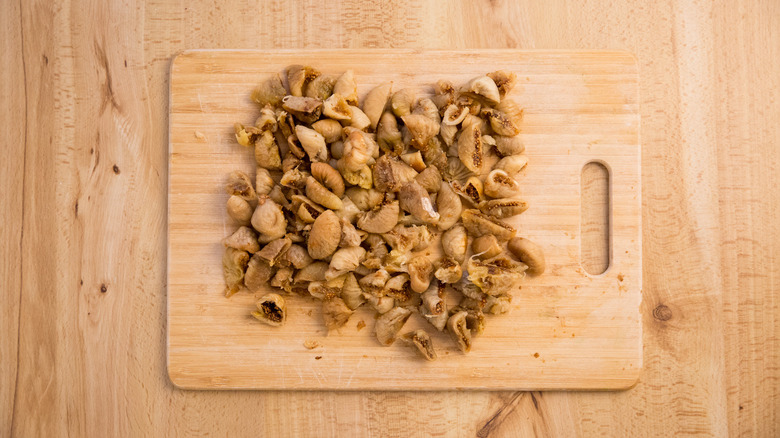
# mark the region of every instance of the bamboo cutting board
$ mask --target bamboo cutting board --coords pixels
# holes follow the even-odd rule
[[[173,384],[183,388],[432,390],[437,389],[622,389],[634,385],[643,366],[640,308],[642,280],[639,123],[636,66],[634,57],[623,52],[501,51],[297,50],[293,51],[190,51],[175,57],[171,69],[168,256],[168,371]],[[224,181],[231,170],[240,169],[254,175],[252,150],[235,144],[233,123],[252,124],[260,110],[248,99],[251,89],[269,74],[280,72],[289,64],[311,64],[328,74],[354,69],[361,94],[380,82],[394,81],[394,89],[429,84],[442,77],[458,84],[476,75],[503,68],[518,73],[519,83],[510,96],[525,109],[522,134],[530,164],[518,179],[531,209],[510,221],[526,237],[539,243],[545,250],[548,267],[544,276],[526,279],[515,293],[510,314],[487,317],[486,331],[475,339],[470,354],[459,354],[445,334],[433,333],[440,359],[430,363],[421,361],[401,341],[386,349],[373,338],[373,314],[366,309],[356,312],[344,328],[327,334],[321,321],[318,301],[296,297],[288,299],[288,324],[280,329],[259,324],[249,316],[257,297],[242,292],[226,300],[221,269],[222,239],[236,228],[225,212]],[[581,267],[581,172],[585,163],[602,162],[610,172],[610,266],[602,275],[590,275]],[[315,341],[319,347],[310,350],[304,347],[304,341]]]

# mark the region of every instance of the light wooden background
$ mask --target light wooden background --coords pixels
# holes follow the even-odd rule
[[[2,115],[0,173],[0,434],[19,436],[331,435],[354,436],[641,436],[710,435],[779,436],[780,430],[780,193],[777,176],[780,151],[780,3],[775,0],[710,1],[470,1],[456,2],[409,0],[369,2],[350,0],[292,2],[276,1],[69,1],[7,0],[0,6],[0,111]],[[454,48],[485,47],[623,49],[635,52],[639,60],[643,150],[644,314],[645,369],[638,387],[623,393],[463,393],[195,392],[174,390],[165,373],[165,255],[168,69],[171,56],[185,48],[377,47]]]

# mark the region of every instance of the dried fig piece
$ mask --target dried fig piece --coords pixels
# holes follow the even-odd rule
[[[469,113],[469,109],[465,107],[460,107],[456,105],[449,105],[446,109],[443,116],[442,121],[444,125],[456,126],[463,122],[463,121]]]
[[[350,132],[344,143],[343,150],[343,157],[342,157],[344,168],[348,171],[353,172],[357,171],[366,166],[371,158],[372,150],[372,145],[368,142],[372,141],[366,137],[362,131],[355,130]]]
[[[250,258],[249,254],[245,251],[239,250],[231,247],[227,247],[223,256],[222,262],[223,266],[223,271],[226,287],[225,295],[229,297],[236,293],[240,288],[243,283],[244,273]]]
[[[468,247],[468,236],[463,225],[457,224],[442,234],[441,243],[443,251],[446,256],[450,257],[459,263],[463,263]]]
[[[350,121],[352,117],[352,110],[349,104],[345,98],[339,94],[334,93],[324,101],[322,111],[325,116],[338,121]]]
[[[259,195],[268,195],[274,187],[275,183],[268,170],[262,167],[258,167],[256,173],[255,183],[256,193]]]
[[[344,301],[344,302],[350,309],[355,310],[365,302],[365,298],[363,296],[363,292],[354,273],[348,273],[341,291],[341,297]]]
[[[392,249],[404,252],[415,251],[421,250],[427,246],[433,241],[434,235],[425,225],[418,226],[414,225],[410,226],[399,225],[394,227],[390,232],[382,234],[382,238],[390,245]]]
[[[227,212],[230,217],[240,224],[244,224],[245,225],[250,223],[253,211],[251,205],[243,197],[236,195],[231,195],[227,202]]]
[[[339,210],[335,212],[336,214],[342,221],[346,221],[350,223],[355,223],[361,211],[352,201],[348,196],[343,196],[341,199],[343,207]]]
[[[311,201],[323,206],[324,207],[333,210],[340,210],[343,206],[340,197],[330,191],[321,184],[313,177],[309,176],[307,180],[306,185],[306,195]]]
[[[362,242],[362,238],[361,234],[357,230],[350,222],[340,218],[341,222],[341,239],[339,243],[339,247],[345,248],[357,246]]]
[[[519,136],[514,136],[510,137],[499,135],[493,137],[495,141],[495,147],[499,154],[503,157],[515,155],[525,152],[525,146]]]
[[[485,235],[475,238],[472,242],[472,251],[474,256],[484,260],[497,256],[503,251],[497,239],[492,235]]]
[[[439,80],[434,85],[434,95],[431,100],[436,104],[440,111],[444,111],[448,106],[454,103],[456,94],[454,86],[451,81]]]
[[[327,163],[319,162],[311,163],[311,174],[317,181],[329,189],[335,195],[340,198],[344,195],[345,187],[344,182],[338,171]]]
[[[375,326],[375,333],[377,338],[381,345],[386,346],[392,345],[395,340],[396,336],[411,315],[411,311],[402,307],[395,307],[377,318]]]
[[[328,263],[320,261],[315,261],[300,269],[295,275],[294,282],[299,284],[302,283],[307,283],[315,281],[325,281],[325,275],[329,267]]]
[[[504,113],[495,109],[489,108],[484,108],[481,112],[482,116],[488,120],[493,131],[500,135],[509,137],[516,136],[521,131],[516,121],[511,118]]]
[[[437,359],[437,355],[430,337],[424,330],[418,329],[413,332],[409,332],[401,337],[410,344],[419,354],[423,358],[428,361],[433,361]]]
[[[424,189],[430,193],[438,192],[440,190],[442,183],[442,177],[437,167],[432,166],[424,169],[415,177],[415,181],[421,185]]]
[[[305,96],[308,97],[318,99],[323,101],[332,95],[337,77],[333,75],[319,75],[306,85],[305,90]]]
[[[402,117],[410,114],[416,98],[416,90],[412,88],[405,88],[393,93],[390,104],[392,111],[395,116]]]
[[[307,97],[285,96],[282,100],[282,108],[292,115],[298,120],[304,123],[309,124],[316,122],[322,113],[323,107],[323,102],[317,99]]]
[[[270,285],[273,287],[279,288],[289,292],[292,291],[292,285],[294,273],[294,269],[291,267],[283,267],[278,269],[273,277],[270,282]]]
[[[251,257],[248,263],[244,277],[244,284],[251,293],[256,293],[264,287],[268,286],[268,283],[275,274],[276,270],[265,260],[256,254]]]
[[[383,295],[385,286],[390,277],[389,273],[382,269],[376,271],[361,278],[358,282],[363,291],[369,294],[377,296]]]
[[[527,272],[532,275],[539,275],[543,273],[546,267],[545,259],[542,249],[535,243],[527,239],[521,237],[517,237],[510,240],[507,246],[510,252],[521,261],[528,266]]]
[[[254,229],[258,231],[260,235],[258,239],[260,243],[267,243],[275,239],[281,238],[285,235],[287,226],[287,221],[280,206],[267,196],[260,196],[258,205],[253,214],[251,219],[251,223]]]
[[[357,85],[354,77],[354,73],[351,69],[346,71],[339,77],[334,85],[333,92],[334,95],[341,95],[350,105],[357,105],[358,103]]]
[[[422,172],[426,167],[423,157],[419,150],[417,151],[400,155],[401,160],[418,172]]]
[[[465,353],[469,352],[471,348],[471,332],[468,328],[466,318],[469,312],[461,311],[450,316],[446,325],[451,336],[460,350]]]
[[[324,162],[328,160],[328,152],[327,145],[323,136],[314,130],[298,124],[295,128],[295,133],[303,148],[312,162]]]
[[[360,215],[357,221],[357,227],[367,232],[380,234],[388,232],[398,223],[398,217],[400,210],[399,201],[393,201],[379,206],[371,210]]]
[[[397,301],[404,301],[409,300],[412,294],[410,283],[410,276],[406,273],[400,273],[400,274],[390,277],[384,286],[383,295],[393,298]]]
[[[415,256],[410,259],[407,265],[410,281],[411,288],[414,292],[421,293],[425,292],[428,288],[430,284],[433,271],[433,266],[430,260],[424,256]]]
[[[489,234],[493,235],[501,242],[507,241],[515,236],[516,232],[514,228],[500,220],[474,209],[465,209],[462,214],[462,218],[463,224],[472,236],[477,237]]]
[[[392,88],[392,82],[387,82],[377,86],[367,93],[363,103],[363,112],[367,115],[370,120],[370,126],[376,130],[378,123],[390,96]]]
[[[504,256],[500,256],[492,259],[480,260],[472,256],[467,263],[468,278],[473,283],[484,293],[488,295],[498,295],[506,292],[512,290],[523,277],[527,266],[523,264],[514,262]]]
[[[343,157],[337,161],[337,168],[344,179],[346,183],[368,189],[372,187],[373,180],[371,167],[365,166],[354,172],[347,169]]]
[[[270,131],[265,131],[255,140],[254,147],[255,159],[258,166],[265,169],[280,170],[281,168],[281,160],[279,151],[274,134]]]
[[[346,190],[346,194],[360,210],[367,211],[379,206],[384,199],[384,193],[374,189],[365,189],[358,187],[351,187]]]
[[[500,219],[512,217],[522,213],[528,209],[528,205],[525,201],[518,199],[496,199],[480,202],[478,205],[479,210],[484,213]]]
[[[466,318],[466,328],[474,335],[479,335],[484,332],[485,324],[485,317],[483,312],[479,306],[470,307],[470,308],[463,307],[463,303],[467,301],[477,303],[469,298],[464,298],[460,305],[450,309],[450,313],[455,314],[464,311],[467,313]]]
[[[422,150],[426,149],[429,141],[439,133],[439,123],[422,114],[410,114],[402,117],[405,127],[408,129],[411,136],[411,145],[417,149]]]
[[[257,199],[257,195],[252,185],[251,180],[246,173],[239,171],[234,171],[229,174],[226,186],[226,192],[233,196],[237,196],[249,202],[253,202]]]
[[[258,310],[251,313],[257,320],[266,324],[277,327],[282,326],[286,321],[286,316],[287,316],[285,299],[275,293],[267,294],[257,301],[256,306]]]
[[[311,264],[313,260],[309,255],[305,248],[296,244],[292,244],[289,248],[284,255],[284,259],[289,263],[296,269],[302,269],[307,266]]]
[[[490,172],[487,177],[484,184],[484,192],[489,196],[495,198],[509,198],[518,194],[520,189],[519,184],[504,170],[497,169]]]
[[[307,83],[321,75],[319,71],[310,66],[296,65],[291,65],[286,68],[288,84],[290,92],[293,96],[303,96],[303,91]]]
[[[336,251],[333,255],[328,270],[325,275],[326,281],[355,270],[365,258],[366,254],[366,250],[359,246],[352,246],[354,247],[343,248]]]
[[[280,75],[275,74],[259,84],[251,93],[251,99],[261,107],[265,107],[266,105],[277,106],[281,103],[282,99],[287,93],[282,83]]]
[[[384,258],[382,264],[382,268],[386,270],[391,273],[404,272],[407,270],[407,263],[411,257],[411,253],[404,251],[395,250],[391,250]]]
[[[511,72],[507,72],[503,70],[499,70],[486,75],[493,80],[499,92],[499,95],[503,103],[503,98],[513,89],[517,81],[517,77],[515,73]]]
[[[485,312],[498,315],[499,314],[503,314],[508,312],[511,310],[511,306],[512,296],[508,294],[500,294],[495,296],[488,296],[485,303],[483,310]]]
[[[361,109],[356,106],[350,106],[351,116],[349,120],[349,127],[355,128],[359,130],[363,130],[371,125],[371,119]]]
[[[443,283],[457,283],[462,277],[462,269],[460,264],[450,257],[444,257],[439,263],[434,275],[437,279]]]
[[[505,157],[498,161],[494,167],[497,170],[501,170],[506,172],[509,176],[513,177],[528,164],[528,158],[524,155],[514,155]]]
[[[223,244],[227,247],[233,248],[251,253],[257,252],[260,248],[259,242],[257,240],[257,233],[249,227],[242,226],[230,236],[224,239],[223,240]]]
[[[324,137],[325,141],[328,143],[332,143],[340,139],[342,134],[342,127],[340,123],[336,120],[330,119],[323,119],[317,121],[312,124],[312,128]]]
[[[446,230],[452,227],[460,218],[462,210],[462,203],[459,196],[454,191],[449,184],[442,184],[438,192],[436,203],[438,212],[440,216],[438,227],[442,230]]]
[[[388,312],[395,307],[395,300],[392,298],[384,296],[379,297],[374,295],[364,295],[368,303],[376,312],[380,314],[384,314]]]
[[[417,176],[417,172],[411,167],[396,157],[392,157],[387,155],[382,155],[376,162],[373,169],[373,179],[376,189],[383,192],[395,192],[399,191],[402,185],[412,180]]]
[[[434,208],[430,197],[427,191],[418,183],[414,180],[405,183],[400,189],[398,197],[401,208],[411,214],[416,218],[430,225],[437,225],[440,217]]]
[[[307,247],[310,255],[313,259],[325,259],[334,253],[338,247],[341,237],[341,226],[338,217],[330,210],[325,210],[314,222],[308,237]]]
[[[443,331],[445,327],[448,317],[447,306],[444,294],[445,288],[445,284],[440,284],[432,283],[421,296],[422,301],[419,310],[421,315],[439,331]]]
[[[499,90],[495,82],[489,76],[482,76],[474,78],[468,82],[462,91],[471,95],[478,96],[486,100],[489,104],[494,105],[498,104],[500,102],[501,98]]]
[[[322,303],[322,314],[326,328],[330,331],[341,327],[346,324],[353,312],[340,297],[332,297],[324,300]]]
[[[405,147],[402,141],[402,136],[395,117],[391,112],[387,111],[382,114],[377,127],[377,142],[380,148],[387,153],[393,155],[398,155],[402,153]]]
[[[458,156],[467,169],[476,173],[480,173],[484,163],[484,155],[482,139],[482,132],[478,126],[470,125],[468,127],[464,127],[458,137]]]
[[[272,241],[265,245],[257,254],[260,257],[267,261],[271,267],[278,265],[280,261],[292,244],[291,238],[284,237]]]

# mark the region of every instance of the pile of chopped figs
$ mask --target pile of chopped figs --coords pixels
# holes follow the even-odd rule
[[[462,353],[470,351],[473,336],[483,332],[486,314],[501,314],[510,310],[511,292],[525,274],[540,275],[546,267],[540,246],[519,236],[504,219],[523,213],[529,205],[518,197],[519,187],[514,177],[528,163],[518,134],[523,111],[507,95],[516,83],[515,73],[498,71],[474,78],[461,86],[442,80],[433,85],[433,94],[409,87],[393,92],[391,81],[374,87],[360,102],[353,70],[339,75],[323,74],[310,66],[294,65],[257,86],[250,96],[261,111],[253,126],[235,125],[236,139],[240,145],[254,148],[257,172],[254,179],[239,170],[229,174],[227,212],[241,227],[224,240],[223,266],[227,297],[245,289],[252,293],[265,292],[269,284],[281,293],[266,293],[251,314],[266,325],[282,326],[286,319],[285,294],[309,295],[322,301],[322,316],[328,331],[343,326],[358,307],[368,305],[378,313],[374,331],[380,345],[388,346],[400,337],[428,361],[437,358],[429,333],[421,329],[399,334],[415,311],[437,331],[447,330]]]

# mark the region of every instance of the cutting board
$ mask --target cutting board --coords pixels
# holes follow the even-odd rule
[[[642,364],[642,339],[640,311],[642,277],[639,122],[636,60],[630,54],[619,52],[524,51],[512,50],[430,51],[375,50],[189,51],[177,56],[171,65],[168,243],[168,369],[171,382],[183,388],[383,390],[502,389],[524,390],[629,388],[637,382]],[[257,297],[244,292],[225,299],[221,267],[222,239],[236,228],[225,212],[224,183],[229,172],[237,168],[254,175],[252,150],[235,144],[233,123],[252,124],[260,111],[249,99],[250,90],[260,81],[292,64],[310,64],[329,74],[354,69],[361,94],[380,82],[393,81],[394,89],[430,84],[443,77],[459,84],[476,75],[499,69],[515,71],[520,81],[511,95],[525,110],[522,134],[530,164],[518,179],[531,209],[511,221],[522,235],[541,244],[546,254],[548,269],[542,277],[527,277],[515,293],[510,314],[488,317],[487,326],[468,354],[459,353],[445,334],[433,333],[440,357],[434,362],[421,361],[401,342],[382,348],[373,336],[374,314],[365,308],[355,313],[345,327],[327,334],[320,316],[319,302],[311,298],[289,297],[287,325],[281,328],[266,327],[249,316]],[[609,268],[601,275],[590,275],[581,266],[581,173],[585,163],[600,162],[609,170]],[[317,343],[314,349],[304,348],[305,341]]]

